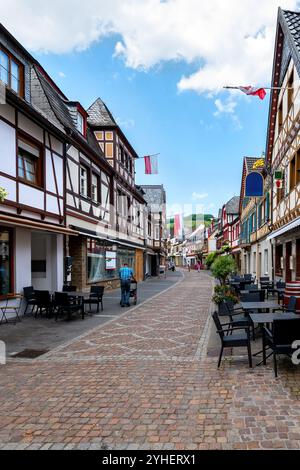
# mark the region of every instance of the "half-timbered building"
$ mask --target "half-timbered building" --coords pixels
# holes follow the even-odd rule
[[[142,192],[135,184],[135,160],[138,156],[107,108],[99,98],[87,111],[78,101],[70,101],[36,60],[1,25],[0,30],[0,83],[5,93],[5,101],[0,106],[0,186],[7,190],[8,196],[0,206],[0,295],[21,292],[23,287],[31,285],[37,289],[57,290],[62,288],[63,282],[70,281],[80,289],[88,288],[92,284],[118,285],[118,268],[125,262],[133,267],[138,280],[144,279],[144,254],[145,248],[144,233],[145,203]],[[68,259],[73,261],[71,273],[67,275],[64,262]],[[107,122],[108,114],[112,121]]]
[[[64,236],[75,233],[70,229],[66,229],[65,210],[64,149],[65,131],[57,122],[54,115],[50,116],[44,114],[39,107],[40,90],[37,75],[43,76],[45,81],[52,81],[34,59],[9,33],[4,27],[0,24],[0,77],[2,90],[5,98],[0,106],[0,186],[6,189],[8,195],[4,203],[0,204],[0,296],[21,292],[23,287],[32,285],[38,289],[57,289],[62,287],[64,272]]]
[[[300,279],[300,98],[300,13],[285,11],[279,9],[277,26],[272,81],[273,89],[271,94],[268,126],[266,156],[272,169],[273,181],[272,216],[273,230],[269,237],[273,244],[275,275],[276,279],[283,278],[288,282]]]

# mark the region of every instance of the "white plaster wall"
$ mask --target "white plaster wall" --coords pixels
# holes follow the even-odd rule
[[[53,167],[52,163],[51,154],[49,150],[46,150],[46,189],[51,192],[56,193],[56,189],[54,176],[53,171]]]
[[[16,200],[16,185],[15,181],[11,180],[11,179],[0,176],[0,187],[2,187],[6,189],[8,193],[7,200],[15,202]],[[0,162],[0,169],[2,166],[2,162]]]
[[[19,184],[19,201],[23,204],[36,208],[43,210],[44,208],[44,193],[41,191],[37,189],[30,187],[29,185]]]
[[[15,129],[9,125],[4,122],[0,120],[0,157],[1,171],[12,176],[16,177],[16,138]]]
[[[21,293],[23,288],[32,285],[31,268],[31,231],[28,229],[20,228],[16,228],[15,233],[15,287],[16,293]]]
[[[18,127],[26,132],[33,137],[41,142],[44,142],[43,129],[34,123],[26,117],[21,113],[18,113]]]
[[[15,124],[15,109],[11,106],[7,104],[4,104],[0,106],[0,116],[4,117],[6,119],[10,122],[14,124]]]
[[[47,212],[48,212],[60,215],[59,214],[58,199],[54,196],[47,194],[46,199],[46,208]]]
[[[53,291],[62,289],[64,278],[64,252],[63,235],[40,233],[32,233],[32,252],[35,259],[39,259],[39,244],[42,248],[44,241],[46,245],[46,254],[41,254],[41,259],[46,256],[47,271],[45,277],[39,277],[37,272],[33,280],[34,289],[49,290]]]

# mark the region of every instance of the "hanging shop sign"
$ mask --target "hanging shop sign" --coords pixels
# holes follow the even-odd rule
[[[246,179],[246,183],[245,196],[248,197],[262,197],[264,193],[264,180],[262,175],[258,172],[252,172],[250,173],[249,173]]]

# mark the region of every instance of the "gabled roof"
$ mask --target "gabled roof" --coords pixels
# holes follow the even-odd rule
[[[144,194],[144,198],[148,204],[153,205],[151,204],[160,206],[166,203],[166,194],[163,185],[141,185],[141,189],[143,190]]]
[[[283,80],[291,59],[292,59],[299,75],[300,75],[300,13],[286,10],[279,8],[278,13],[277,28],[274,54],[272,78],[272,87],[281,87]],[[268,129],[267,134],[266,153],[266,157],[269,162],[271,162],[274,142],[276,119],[279,93],[279,89],[272,89],[269,108]],[[287,142],[287,146],[291,143]]]
[[[88,119],[88,123],[93,126],[109,126],[116,127],[118,126],[113,116],[108,108],[104,102],[98,97],[95,102],[89,107],[87,111],[89,116]]]
[[[31,89],[32,105],[37,109],[41,111],[44,116],[62,130],[71,130],[77,141],[86,146],[87,144],[93,152],[97,154],[99,158],[103,160],[108,168],[112,169],[108,164],[92,130],[87,126],[86,140],[77,129],[68,108],[68,102],[59,93],[47,80],[41,72],[38,67],[34,65],[31,72]]]
[[[226,211],[227,214],[234,215],[239,213],[239,205],[240,197],[238,196],[234,196],[233,198],[228,201],[225,205]]]

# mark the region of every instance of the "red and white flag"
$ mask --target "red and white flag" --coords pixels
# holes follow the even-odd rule
[[[263,101],[266,95],[266,92],[264,88],[256,88],[251,86],[247,86],[245,87],[239,87],[237,88],[247,95],[258,96]]]
[[[158,155],[154,155],[150,156],[146,156],[144,157],[145,165],[145,174],[148,175],[158,174]]]

